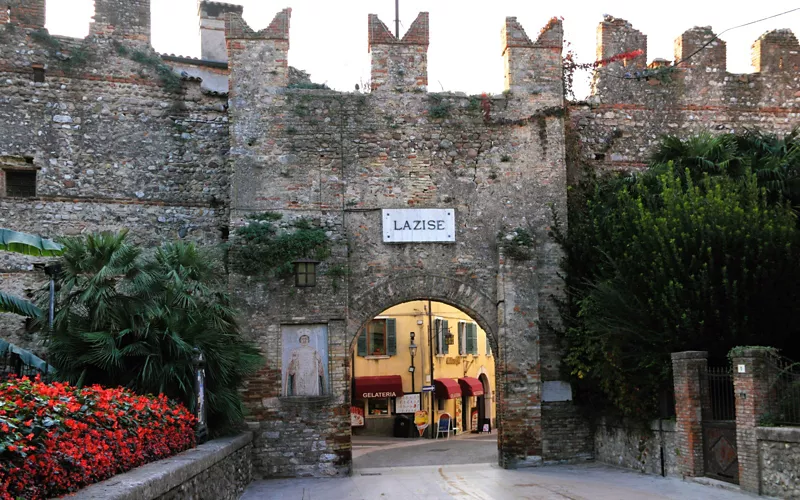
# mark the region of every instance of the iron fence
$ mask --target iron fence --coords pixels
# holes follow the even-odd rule
[[[730,367],[708,367],[707,372],[708,387],[712,413],[712,420],[719,421],[735,421],[735,405],[733,375]]]
[[[0,340],[0,381],[12,376],[21,377],[26,376],[32,378],[39,374],[44,379],[49,379],[49,375],[52,375],[50,368],[44,361],[29,352]]]
[[[770,358],[769,367],[770,378],[769,409],[762,419],[764,424],[773,425],[800,425],[800,363],[784,357],[775,355]]]

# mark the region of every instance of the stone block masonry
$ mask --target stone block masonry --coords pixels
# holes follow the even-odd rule
[[[296,288],[292,281],[229,274],[229,286],[242,311],[242,328],[264,353],[267,365],[242,390],[254,439],[252,457],[255,473],[262,476],[341,475],[351,472],[349,419],[352,346],[357,333],[370,318],[399,303],[419,299],[438,300],[463,309],[487,332],[496,357],[499,463],[508,468],[586,457],[592,452],[592,434],[570,400],[543,401],[542,383],[561,380],[559,340],[543,326],[561,324],[556,303],[563,294],[559,268],[562,252],[549,235],[553,211],[566,215],[568,171],[586,163],[599,168],[643,166],[660,134],[710,128],[722,133],[757,124],[768,131],[785,132],[798,120],[797,38],[785,29],[763,35],[754,46],[757,75],[730,75],[725,69],[725,45],[706,27],[686,31],[675,46],[681,64],[665,73],[645,74],[647,53],[601,66],[596,75],[593,94],[586,104],[565,104],[562,68],[563,28],[555,17],[533,38],[513,16],[502,25],[500,51],[505,63],[506,93],[494,97],[427,92],[428,13],[420,13],[403,38],[396,38],[376,16],[367,17],[367,39],[372,62],[371,93],[289,88],[303,73],[288,68],[291,9],[280,11],[264,31],[255,31],[242,19],[242,7],[203,1],[198,8],[206,61],[172,56],[160,58],[150,46],[150,0],[97,0],[89,37],[82,40],[54,37],[43,31],[45,0],[8,0],[0,13],[0,214],[0,225],[49,236],[82,234],[89,231],[129,229],[134,241],[152,245],[179,237],[211,245],[224,241],[254,213],[278,212],[284,225],[303,217],[324,230],[331,243],[331,255],[319,264],[316,287]],[[303,399],[283,396],[283,330],[299,324],[327,327],[325,395]],[[380,209],[444,208],[456,211],[456,243],[383,244]],[[598,52],[603,58],[646,47],[646,37],[623,20],[607,17],[598,28]],[[697,475],[702,405],[678,416],[676,439],[682,474]],[[36,258],[0,255],[2,287],[26,296],[42,277],[32,271]],[[687,367],[701,362],[691,357],[676,359],[676,386],[692,401],[703,400],[703,389]],[[522,228],[534,236],[527,256],[505,256],[504,243]],[[25,340],[21,319],[1,316],[2,334]],[[575,162],[567,166],[565,124],[567,118],[579,151]],[[21,193],[6,190],[8,176],[35,180]]]
[[[267,211],[280,212],[285,221],[304,216],[330,229],[333,255],[324,263],[348,268],[347,287],[335,293],[324,274],[314,289],[294,289],[288,281],[266,284],[243,277],[231,277],[245,312],[245,329],[260,344],[268,362],[263,374],[244,388],[255,434],[256,467],[262,475],[346,475],[349,471],[350,356],[354,338],[364,323],[387,308],[410,299],[440,300],[469,311],[494,340],[503,395],[499,399],[501,464],[510,467],[541,464],[548,448],[558,460],[591,447],[589,438],[573,446],[545,447],[540,391],[539,323],[558,319],[551,297],[557,290],[558,249],[548,238],[549,203],[563,210],[566,190],[562,115],[550,112],[552,106],[563,106],[558,59],[562,34],[560,21],[549,24],[536,42],[506,52],[507,60],[535,91],[492,98],[425,93],[428,16],[423,12],[400,41],[374,16],[369,16],[369,37],[374,84],[370,94],[287,88],[288,11],[282,11],[267,29],[257,34],[235,13],[226,14],[231,77],[230,99],[232,180],[231,228],[241,226],[249,214]],[[288,324],[328,324],[331,392],[328,399],[305,401],[281,397],[282,327]],[[381,208],[454,208],[457,213],[456,244],[385,245],[381,235]],[[498,251],[498,234],[519,227],[529,228],[539,241],[530,260],[505,259]]]
[[[747,127],[780,134],[790,132],[800,119],[800,77],[798,73],[800,46],[791,30],[776,30],[764,34],[753,44],[752,57],[755,73],[745,74],[728,73],[726,66],[726,46],[724,40],[717,38],[710,27],[696,27],[688,30],[675,39],[674,62],[664,61],[647,66],[647,37],[623,19],[608,16],[598,25],[598,59],[642,49],[642,55],[603,65],[595,73],[591,94],[586,102],[570,105],[570,112],[577,129],[581,162],[594,168],[615,170],[644,167],[663,133],[685,136],[703,131],[718,133],[742,132]]]
[[[148,464],[87,487],[69,496],[77,500],[174,500],[193,499],[236,500],[241,496],[247,486],[252,480],[252,433],[247,432],[241,435],[213,440],[169,458]]]

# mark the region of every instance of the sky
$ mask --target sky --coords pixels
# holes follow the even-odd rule
[[[554,2],[509,0],[400,0],[401,35],[409,27],[420,11],[430,12],[430,45],[428,55],[429,90],[464,92],[470,94],[503,92],[503,78],[500,33],[506,16],[516,16],[533,40],[552,16],[563,16],[566,40],[580,62],[593,62],[595,53],[596,28],[605,13],[628,20],[634,27],[648,36],[648,61],[658,58],[674,59],[673,44],[675,37],[694,26],[711,26],[716,33],[738,25],[800,7],[800,0],[770,0],[742,2],[735,6],[735,2],[674,0],[660,2],[624,0]],[[310,73],[314,82],[325,83],[337,90],[352,91],[355,84],[369,80],[369,56],[367,50],[367,15],[374,12],[394,32],[394,0],[227,0],[244,6],[244,19],[256,30],[266,27],[277,12],[286,7],[292,7],[289,64]],[[152,41],[157,52],[196,57],[200,55],[197,0],[152,0]],[[779,17],[731,31],[721,36],[728,48],[728,70],[737,73],[753,72],[750,61],[751,45],[761,34],[772,29],[789,28],[800,34],[800,14],[800,10]],[[82,37],[86,35],[93,10],[93,0],[47,0],[47,27],[52,34]],[[582,98],[588,93],[588,75],[583,75],[575,84],[577,97]]]

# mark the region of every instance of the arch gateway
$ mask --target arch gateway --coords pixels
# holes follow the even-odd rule
[[[325,228],[332,242],[331,256],[318,264],[316,286],[297,288],[286,282],[269,284],[232,274],[231,287],[246,306],[247,328],[263,349],[268,366],[245,387],[250,425],[255,432],[254,464],[266,475],[331,475],[348,473],[351,465],[350,422],[351,347],[358,331],[374,316],[397,304],[423,298],[443,302],[465,311],[489,334],[496,357],[499,464],[515,467],[587,455],[591,448],[588,431],[575,414],[569,394],[543,404],[543,387],[560,377],[555,341],[543,325],[559,323],[553,297],[561,294],[557,271],[561,253],[548,233],[554,212],[566,213],[566,180],[562,69],[562,25],[553,19],[533,42],[514,18],[508,18],[502,32],[501,50],[506,64],[506,93],[498,97],[427,93],[428,14],[421,13],[403,38],[398,40],[376,16],[369,17],[368,31],[371,60],[371,93],[343,93],[322,89],[288,88],[289,9],[280,13],[266,30],[255,33],[236,12],[226,14],[226,26],[229,57],[232,184],[231,227],[245,224],[249,215],[268,211],[281,213],[284,222],[306,217]],[[296,331],[305,327],[320,330],[317,348],[327,347],[326,396],[284,397],[281,388],[287,349],[296,348]],[[347,269],[335,285],[330,268]]]
[[[86,39],[43,38],[46,0],[6,0],[0,16],[0,225],[49,237],[129,228],[134,242],[152,245],[179,237],[210,245],[222,242],[257,213],[278,212],[284,225],[302,218],[325,229],[332,252],[318,264],[315,287],[296,287],[294,280],[265,280],[233,273],[228,280],[243,314],[242,328],[259,346],[268,363],[243,389],[248,425],[255,431],[254,456],[257,474],[268,476],[347,474],[351,469],[350,390],[351,349],[357,332],[369,318],[398,303],[428,298],[454,306],[469,314],[489,335],[494,353],[500,465],[514,467],[588,456],[593,438],[572,403],[569,385],[561,380],[559,347],[548,326],[559,323],[554,299],[563,293],[557,273],[561,252],[548,233],[555,213],[566,215],[568,172],[586,164],[597,169],[643,166],[662,133],[690,134],[709,129],[724,133],[747,126],[781,134],[791,131],[798,118],[800,44],[789,29],[766,32],[753,45],[754,74],[737,75],[726,71],[726,45],[707,27],[693,27],[678,36],[668,78],[647,72],[647,37],[623,19],[605,15],[597,30],[599,66],[588,101],[564,103],[561,21],[554,19],[532,38],[512,16],[502,28],[498,52],[504,59],[506,92],[497,96],[432,93],[427,90],[428,15],[422,12],[399,41],[375,15],[365,25],[372,65],[370,89],[347,93],[316,88],[288,65],[290,10],[281,11],[266,29],[256,33],[242,19],[242,6],[199,0],[202,59],[160,55],[176,74],[167,79],[150,42],[150,0],[95,0],[95,16]],[[39,286],[32,256],[3,255],[0,276],[4,290],[21,296]],[[11,342],[25,347],[30,340],[19,317],[0,314],[0,330]],[[655,59],[652,68],[671,64]]]

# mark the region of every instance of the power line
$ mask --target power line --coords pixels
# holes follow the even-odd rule
[[[712,37],[712,39],[707,42],[691,54],[674,64],[677,66],[686,61],[701,51],[716,40],[718,40],[721,35],[729,31],[754,24],[794,12],[800,10],[800,7],[798,7],[784,12],[763,18],[729,28]]]
[[[721,35],[727,32],[740,28],[785,15],[796,11],[800,11],[800,7],[766,17],[729,28],[715,35],[707,42],[699,48],[684,58],[676,62],[673,66],[665,68],[660,68],[642,76],[654,76],[660,73],[668,71],[693,57],[715,41],[718,40]],[[611,74],[605,75],[621,79],[637,79],[642,77],[626,76],[619,76]]]

